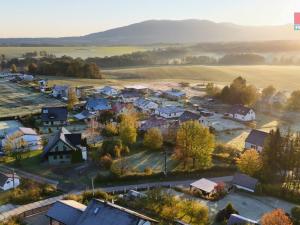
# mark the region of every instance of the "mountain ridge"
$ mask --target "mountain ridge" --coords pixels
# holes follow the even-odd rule
[[[292,24],[281,25],[248,26],[225,22],[218,23],[208,20],[186,19],[188,20],[149,20],[107,30],[88,34],[87,35],[79,36],[47,38],[0,38],[0,45],[85,45],[143,45],[163,43],[166,44],[183,44],[192,43],[215,42],[234,42],[257,41],[282,40],[300,40],[300,33],[295,31]]]

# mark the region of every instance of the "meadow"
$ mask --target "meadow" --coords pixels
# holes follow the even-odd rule
[[[202,66],[193,65],[189,66],[164,66],[150,67],[130,68],[106,70],[102,70],[106,78],[110,79],[128,81],[138,81],[142,82],[146,80],[148,82],[152,80],[159,81],[184,81],[193,83],[206,82],[210,81],[220,84],[228,84],[235,78],[238,76],[243,76],[250,83],[259,88],[261,88],[272,85],[278,89],[290,91],[300,89],[300,66],[271,66],[267,65],[251,66]]]
[[[151,48],[139,46],[68,46],[58,47],[46,46],[42,46],[32,47],[34,46],[26,47],[10,47],[0,46],[0,54],[4,54],[8,58],[21,57],[24,53],[45,51],[49,54],[53,54],[59,57],[65,55],[70,56],[75,58],[80,57],[84,59],[90,57],[101,57],[118,55],[127,54],[138,51],[144,51]]]

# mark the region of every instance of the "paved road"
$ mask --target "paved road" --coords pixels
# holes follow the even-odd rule
[[[101,190],[110,193],[121,192],[125,192],[132,189],[139,190],[144,189],[148,189],[158,187],[166,187],[183,186],[187,186],[191,183],[195,181],[196,180],[184,180],[180,181],[176,181],[156,182],[147,183],[145,184],[127,185],[108,187],[98,188],[95,190]],[[63,195],[43,200],[25,205],[17,207],[8,211],[0,213],[0,221],[2,221],[12,216],[20,215],[25,212],[38,208],[50,205],[54,203],[59,200],[63,199],[67,194]],[[226,177],[223,177],[209,178],[217,182],[228,182],[232,180],[232,176],[224,176]],[[85,191],[78,191],[76,192],[72,192],[72,194],[80,194],[84,192]]]
[[[14,168],[0,164],[0,169],[1,169],[7,172],[12,172],[14,170],[16,174],[23,178],[28,179],[30,179],[38,183],[45,184],[49,184],[55,186],[56,188],[59,183],[58,181],[50,179],[40,176],[30,173],[23,171],[19,169]]]

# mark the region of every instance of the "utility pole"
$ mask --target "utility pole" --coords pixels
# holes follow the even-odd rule
[[[12,169],[12,173],[13,183],[13,189],[15,189],[15,174],[14,169]]]
[[[93,198],[95,194],[94,185],[94,177],[91,178],[92,184],[92,188]]]
[[[165,150],[164,159],[164,173],[166,177],[167,175],[167,150]]]

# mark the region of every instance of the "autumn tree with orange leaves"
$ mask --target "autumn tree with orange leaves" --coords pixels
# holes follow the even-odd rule
[[[264,225],[293,225],[293,224],[290,218],[285,214],[284,210],[280,209],[276,209],[263,215],[263,216],[261,220],[261,224]]]

